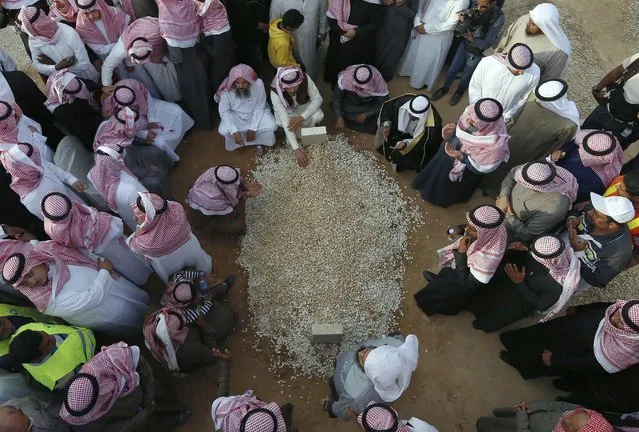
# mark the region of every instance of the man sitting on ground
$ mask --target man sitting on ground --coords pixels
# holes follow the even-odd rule
[[[211,412],[215,430],[222,432],[260,432],[264,431],[283,432],[299,432],[298,428],[292,424],[292,414],[293,406],[290,402],[281,406],[274,402],[265,402],[255,397],[251,389],[240,395],[219,397],[213,402]]]
[[[277,128],[274,118],[266,102],[266,94],[263,81],[257,77],[256,73],[249,65],[239,64],[231,69],[228,77],[222,83],[215,94],[215,100],[219,105],[219,111],[221,119],[218,131],[225,139],[225,150],[232,151],[246,145],[261,145],[272,146],[275,142],[274,132]]]
[[[301,128],[313,127],[323,120],[324,114],[321,109],[323,99],[314,82],[298,67],[282,67],[277,70],[275,78],[272,82],[270,95],[274,110],[277,125],[283,128],[289,145],[293,148],[299,167],[305,167],[308,163],[306,154],[300,147],[298,140]]]

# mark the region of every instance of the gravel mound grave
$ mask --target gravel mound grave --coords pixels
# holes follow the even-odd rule
[[[399,184],[388,176],[372,153],[356,151],[341,134],[327,143],[308,147],[309,165],[303,169],[299,168],[289,148],[280,148],[269,152],[260,159],[251,176],[264,186],[261,197],[246,201],[247,233],[243,239],[238,262],[248,273],[248,299],[251,327],[256,337],[256,348],[264,340],[272,347],[275,354],[271,362],[273,371],[289,370],[310,377],[329,377],[333,372],[333,364],[339,349],[351,349],[359,342],[387,333],[395,327],[403,296],[402,281],[406,263],[411,260],[407,255],[408,234],[423,221],[417,205],[403,196]],[[326,324],[341,323],[344,327],[344,338],[341,345],[311,344],[311,328],[313,324]]]

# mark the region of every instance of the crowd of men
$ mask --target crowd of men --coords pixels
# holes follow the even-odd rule
[[[14,26],[46,88],[46,94],[0,50],[0,154],[2,191],[0,342],[0,429],[12,432],[173,430],[192,414],[154,374],[146,354],[176,376],[230,360],[226,344],[236,317],[223,301],[236,278],[217,279],[210,258],[192,231],[236,235],[245,233],[244,204],[261,193],[262,185],[242,178],[238,169],[225,165],[209,167],[196,181],[182,205],[173,199],[167,177],[179,157],[175,151],[191,128],[211,130],[217,122],[227,152],[246,146],[274,146],[278,128],[301,168],[311,163],[300,140],[301,130],[324,122],[323,96],[314,81],[321,70],[330,86],[336,133],[348,128],[366,134],[395,171],[416,171],[412,185],[429,204],[442,207],[466,203],[478,189],[496,201],[468,210],[466,224],[449,227],[446,235],[452,243],[438,251],[442,270],[423,272],[428,284],[414,298],[427,315],[472,311],[474,328],[493,333],[525,317],[541,313],[540,324],[501,334],[501,358],[528,379],[544,375],[556,377],[553,385],[570,394],[557,401],[531,401],[500,409],[476,422],[478,431],[612,431],[637,426],[639,362],[639,299],[566,308],[573,297],[588,289],[604,289],[615,276],[635,264],[639,238],[639,172],[633,160],[624,165],[624,151],[639,135],[639,54],[629,57],[592,87],[598,106],[583,122],[562,75],[570,63],[571,47],[554,4],[542,3],[507,27],[500,0],[234,0],[120,0],[3,0],[1,24]],[[392,334],[338,355],[329,398],[321,403],[329,418],[353,419],[366,431],[436,432],[435,428],[417,417],[402,421],[390,404],[403,395],[420,360],[417,336]],[[294,431],[291,403],[264,402],[250,391],[234,397],[223,384],[211,410],[214,429],[226,432]],[[468,90],[469,104],[456,122],[445,122],[433,104],[442,98],[460,80],[448,103],[456,106]],[[167,286],[160,303],[148,314],[150,297],[143,287],[153,272]],[[404,75],[420,94],[390,95],[386,81]],[[143,335],[146,349],[121,341]],[[443,86],[435,88],[448,56],[450,61]],[[328,51],[324,60],[318,47],[328,37]]]

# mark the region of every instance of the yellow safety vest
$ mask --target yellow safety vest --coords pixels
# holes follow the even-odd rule
[[[28,307],[23,307],[6,304],[0,304],[0,317],[17,317],[30,318],[37,322],[42,322],[54,324],[59,322],[59,321],[38,311],[37,309]],[[6,356],[9,352],[9,346],[10,338],[0,341],[0,357]]]
[[[82,365],[90,360],[94,355],[96,343],[95,338],[91,330],[74,326],[56,325],[40,323],[31,323],[20,327],[12,339],[22,332],[28,330],[39,332],[44,332],[50,335],[67,335],[66,339],[61,344],[57,346],[57,350],[45,362],[36,365],[32,364],[23,364],[23,366],[34,379],[46,387],[50,390],[54,390],[57,382],[61,379],[65,377],[77,367]]]

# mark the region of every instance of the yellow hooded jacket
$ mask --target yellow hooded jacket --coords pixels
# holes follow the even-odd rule
[[[278,25],[282,20],[281,18],[276,18],[270,22],[269,31],[268,54],[270,63],[276,68],[287,66],[299,66],[293,55],[292,49],[295,40],[291,33],[288,32],[279,28]]]

